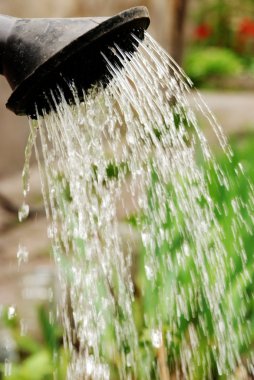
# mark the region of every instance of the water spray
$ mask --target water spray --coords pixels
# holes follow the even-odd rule
[[[53,106],[47,101],[51,93],[55,91],[54,98],[61,102],[56,89],[61,88],[65,98],[70,104],[74,101],[70,84],[74,84],[80,99],[86,91],[98,82],[105,84],[109,81],[109,75],[102,52],[114,63],[117,59],[110,47],[116,44],[123,50],[131,53],[136,50],[138,43],[134,43],[133,35],[143,41],[145,31],[150,23],[148,10],[144,6],[129,9],[111,17],[95,17],[60,19],[51,18],[45,19],[38,18],[28,19],[21,19],[0,14],[0,73],[5,76],[13,91],[5,106],[18,115],[27,115],[36,119],[37,112],[41,114],[42,110],[49,111]]]

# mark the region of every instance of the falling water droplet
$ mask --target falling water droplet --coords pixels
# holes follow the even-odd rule
[[[23,319],[21,319],[20,322],[20,334],[21,336],[25,336],[27,335],[28,327],[27,321]]]
[[[170,345],[172,341],[172,336],[170,332],[168,331],[166,335],[168,344]]]
[[[86,364],[86,372],[88,376],[91,376],[93,373],[95,368],[94,357],[90,355],[87,359]]]
[[[53,239],[56,236],[57,232],[57,227],[52,223],[49,227],[48,225],[47,231],[47,235],[49,239]]]
[[[7,316],[8,314],[8,319],[13,319],[15,317],[16,313],[16,308],[14,306],[10,306],[8,309],[8,313]]]
[[[21,222],[27,218],[29,214],[29,205],[25,203],[23,203],[20,208],[18,214],[18,218],[19,222]]]
[[[7,359],[5,359],[4,366],[4,376],[6,377],[10,377],[12,373],[12,363]]]
[[[132,367],[133,361],[131,353],[128,353],[126,357],[126,363],[127,367]]]
[[[148,280],[152,280],[153,279],[155,274],[154,269],[150,266],[152,265],[145,264],[145,269],[146,275]]]
[[[151,339],[152,343],[155,348],[160,348],[162,345],[162,333],[160,329],[152,329],[151,332]]]
[[[149,232],[145,231],[144,230],[141,234],[143,245],[146,247],[148,247],[149,243],[151,239]]]
[[[21,245],[20,244],[17,252],[18,266],[19,266],[24,263],[27,263],[28,261],[29,253],[26,247]]]

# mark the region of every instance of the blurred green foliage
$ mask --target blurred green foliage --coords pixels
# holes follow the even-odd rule
[[[38,316],[39,328],[43,339],[39,341],[39,340],[28,335],[21,335],[19,318],[16,314],[12,319],[8,317],[7,309],[2,313],[1,320],[1,326],[10,333],[16,344],[13,348],[15,351],[15,355],[17,358],[11,365],[11,373],[5,371],[5,363],[0,364],[0,379],[17,380],[66,380],[66,371],[68,360],[68,356],[62,345],[62,331],[59,324],[50,320],[48,307],[40,306],[38,310]]]
[[[225,76],[232,76],[240,74],[243,70],[243,64],[241,58],[232,51],[226,48],[212,47],[205,47],[202,49],[192,49],[186,57],[184,66],[187,74],[192,80],[196,86],[203,85],[210,79],[217,78]]]
[[[192,33],[188,36],[188,47],[186,51],[185,70],[194,82],[195,85],[202,86],[209,86],[209,81],[215,75],[221,78],[221,81],[217,81],[216,86],[224,87],[223,77],[239,76],[243,74],[251,76],[253,72],[254,40],[254,2],[250,0],[241,1],[237,0],[228,1],[226,0],[204,0],[197,5],[192,15],[193,23]],[[243,87],[246,83],[242,81]]]

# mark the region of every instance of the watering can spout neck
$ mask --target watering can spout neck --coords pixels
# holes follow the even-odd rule
[[[0,15],[0,74],[3,75],[4,73],[4,68],[3,64],[4,60],[4,56],[8,38],[10,34],[13,27],[17,20],[17,18],[9,16],[4,15]]]

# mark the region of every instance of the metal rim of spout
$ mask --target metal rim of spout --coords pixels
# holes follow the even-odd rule
[[[144,30],[148,28],[150,21],[148,11],[146,7],[141,6],[126,10],[113,17],[107,19],[95,27],[73,41],[68,45],[41,65],[16,87],[8,100],[6,107],[18,115],[27,115],[33,118],[37,118],[37,111],[40,115],[43,109],[50,112],[52,105],[49,106],[46,99],[50,91],[56,86],[65,88],[64,92],[67,98],[71,99],[70,88],[66,85],[65,70],[67,73],[67,81],[73,79],[81,94],[83,90],[87,90],[97,79],[101,80],[104,74],[103,72],[96,78],[96,72],[94,79],[85,78],[85,74],[77,74],[72,79],[71,66],[76,64],[73,70],[77,70],[77,63],[74,63],[87,54],[92,54],[96,51],[94,63],[98,65],[99,56],[96,49],[100,49],[106,44],[112,43],[116,40],[123,44],[126,50],[133,49],[133,47],[127,46],[127,42],[122,43],[123,40],[127,38],[133,33],[142,39],[144,35]],[[84,57],[81,69],[85,70],[86,62]],[[87,65],[87,68],[91,68],[92,61]],[[99,71],[103,71],[101,62]],[[89,76],[93,76],[93,71]],[[73,60],[72,64],[69,60]]]

